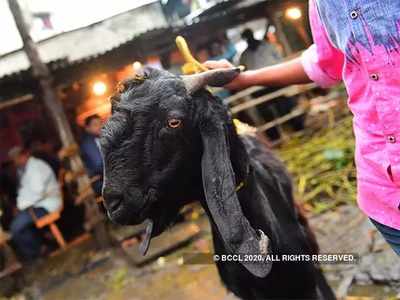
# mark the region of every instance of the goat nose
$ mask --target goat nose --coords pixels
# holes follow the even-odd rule
[[[124,194],[113,191],[112,191],[105,189],[103,192],[103,197],[105,201],[105,205],[108,210],[113,211],[117,209],[119,207],[123,200],[123,195]]]

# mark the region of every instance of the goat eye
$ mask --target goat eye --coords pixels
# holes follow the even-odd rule
[[[168,127],[173,128],[177,128],[181,127],[182,123],[182,121],[180,119],[172,118],[173,119],[169,119],[168,122]]]

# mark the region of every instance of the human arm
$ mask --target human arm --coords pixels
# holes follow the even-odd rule
[[[228,85],[226,87],[231,90],[238,90],[257,85],[279,87],[294,84],[308,83],[312,81],[305,72],[301,62],[301,58],[297,58],[286,62],[254,70],[246,71],[242,73],[233,81]],[[212,69],[233,67],[228,61],[221,60],[223,61],[207,61],[204,65],[208,68]]]
[[[327,87],[336,84],[342,80],[342,73],[344,61],[344,57],[343,53],[332,45],[325,28],[319,16],[315,2],[310,0],[310,21],[314,40],[314,44],[305,51],[302,56],[283,63],[255,70],[251,70],[243,72],[231,83],[226,86],[228,89],[235,90],[243,89],[253,85],[260,85],[277,87],[295,84],[307,83],[313,81],[323,87]],[[228,61],[207,61],[204,66],[211,69],[233,67]]]

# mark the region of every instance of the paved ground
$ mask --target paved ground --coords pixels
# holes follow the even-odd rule
[[[92,241],[88,241],[65,253],[51,258],[27,271],[25,282],[29,287],[24,289],[24,294],[29,296],[19,298],[24,299],[65,300],[90,299],[101,300],[105,299],[158,300],[205,300],[235,299],[229,296],[221,284],[214,265],[182,265],[182,256],[188,253],[210,251],[212,250],[208,224],[206,218],[201,218],[196,221],[202,229],[203,237],[187,246],[142,268],[136,268],[129,262],[120,249],[115,248],[105,252],[99,252],[94,250]],[[398,263],[398,258],[391,254],[391,250],[373,234],[372,228],[356,208],[348,207],[342,207],[336,211],[311,219],[319,240],[322,252],[355,252],[368,256],[372,249],[376,256],[368,258],[367,262],[357,265],[325,266],[326,274],[333,286],[338,290],[347,290],[346,281],[354,282],[350,289],[350,295],[367,296],[371,299],[397,299],[392,297],[396,294],[395,290],[389,287],[390,280],[396,280],[400,283],[400,275],[395,273],[395,267]],[[374,264],[380,258],[385,258],[383,262],[371,269]],[[368,285],[359,286],[357,282]],[[381,279],[379,284],[376,278]]]

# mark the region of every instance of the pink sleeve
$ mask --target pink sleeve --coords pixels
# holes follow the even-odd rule
[[[323,87],[329,87],[339,83],[342,79],[342,73],[344,61],[344,56],[342,52],[334,47],[328,37],[327,31],[321,20],[314,0],[310,0],[309,7],[310,22],[313,36],[314,44],[307,49],[302,55],[302,63],[306,73],[312,81]]]

